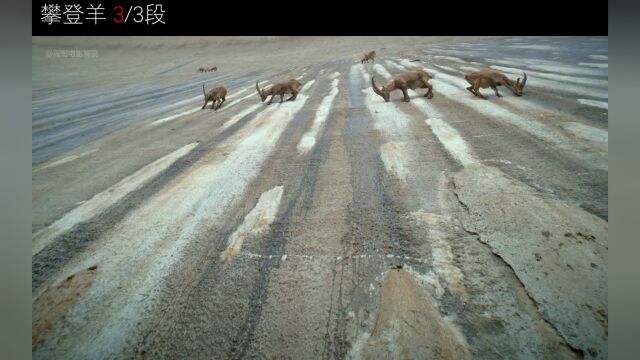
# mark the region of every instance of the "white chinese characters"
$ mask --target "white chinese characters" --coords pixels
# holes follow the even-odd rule
[[[45,3],[41,8],[41,21],[48,25],[60,23],[64,25],[81,25],[86,23],[96,25],[100,22],[111,22],[115,24],[124,23],[145,23],[146,25],[167,24],[164,20],[165,11],[162,4],[157,4],[137,5],[128,7],[120,5],[116,5],[112,10],[112,14],[107,14],[107,10],[102,3],[95,5],[90,3],[85,6],[76,3],[72,4],[49,4]]]

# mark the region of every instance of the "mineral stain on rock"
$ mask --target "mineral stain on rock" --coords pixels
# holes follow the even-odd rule
[[[453,325],[442,317],[433,299],[419,284],[410,273],[402,269],[392,269],[385,275],[380,292],[380,301],[378,311],[372,329],[356,342],[352,352],[353,358],[358,359],[470,359],[471,355],[461,334]]]
[[[93,283],[98,266],[94,265],[69,276],[61,282],[50,287],[34,300],[32,306],[32,348],[34,349],[45,340],[50,330],[53,329],[57,322],[63,319],[64,316]]]

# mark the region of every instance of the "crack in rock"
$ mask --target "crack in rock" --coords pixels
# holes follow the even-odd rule
[[[535,250],[540,249],[555,250],[556,254],[540,266],[550,266],[550,273],[556,265],[552,259],[562,260],[580,265],[583,257],[579,254],[598,256],[600,250],[573,243],[558,243],[575,248],[575,254],[568,259],[547,243],[552,233],[547,230],[541,232],[546,239],[542,241],[532,237],[535,231],[530,231],[544,225],[556,233],[555,229],[565,229],[585,226],[591,228],[597,227],[598,223],[589,223],[581,213],[555,202],[550,203],[537,198],[526,189],[492,169],[483,168],[472,171],[457,173],[464,181],[469,180],[469,184],[479,176],[487,186],[482,193],[470,185],[456,183],[457,179],[452,176],[450,180],[450,189],[459,206],[466,211],[458,220],[461,228],[487,247],[511,272],[541,317],[572,352],[580,358],[593,358],[606,355],[606,351],[601,354],[590,345],[598,331],[587,327],[574,334],[566,328],[574,315],[583,322],[579,325],[587,326],[591,320],[585,319],[585,315],[573,314],[580,306],[574,300],[559,292],[562,287],[562,281],[572,281],[578,274],[557,275],[553,278],[546,280],[537,276],[547,276],[547,272],[536,269],[528,269],[532,262],[527,257],[530,252],[539,262],[542,258]],[[507,259],[513,260],[514,256],[519,260],[517,265],[521,275]],[[538,293],[535,298],[525,284],[533,285]],[[496,190],[496,197],[487,197],[483,192]],[[514,253],[514,246],[521,246],[522,254]],[[468,199],[478,202],[479,208],[469,203]],[[472,224],[480,220],[480,230]],[[594,296],[591,301],[598,305],[598,297]],[[513,222],[517,222],[522,229],[512,226]],[[572,311],[563,315],[563,309]],[[510,190],[507,195],[504,191],[506,187]],[[577,289],[573,292],[579,293],[583,290]],[[574,271],[583,271],[581,267]],[[559,305],[553,302],[560,301]]]

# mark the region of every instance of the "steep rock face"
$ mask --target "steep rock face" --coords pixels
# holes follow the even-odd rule
[[[468,168],[452,176],[455,195],[467,212],[467,216],[461,216],[465,229],[478,235],[478,239],[484,243],[511,268],[539,309],[543,317],[554,327],[570,346],[588,357],[607,357],[607,300],[608,296],[607,273],[608,223],[576,206],[568,205],[557,200],[539,196],[534,189],[510,178],[490,167],[477,166]]]

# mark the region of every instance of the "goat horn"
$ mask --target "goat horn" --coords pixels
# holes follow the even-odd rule
[[[383,95],[381,91],[376,85],[374,81],[374,77],[376,76],[372,76],[371,80],[372,86],[374,90],[375,93],[381,96]]]
[[[522,87],[524,87],[526,83],[527,79],[527,77],[526,73],[523,72],[524,76],[521,86]]]

